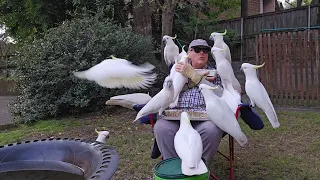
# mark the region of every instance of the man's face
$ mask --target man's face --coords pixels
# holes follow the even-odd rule
[[[208,55],[210,51],[210,48],[206,47],[193,47],[189,49],[188,54],[191,60],[192,66],[197,69],[203,68],[207,63],[208,61]]]

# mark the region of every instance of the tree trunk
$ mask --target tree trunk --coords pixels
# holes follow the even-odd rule
[[[148,0],[133,0],[133,15],[134,29],[136,33],[141,34],[147,36],[152,36],[151,16]]]
[[[297,0],[297,7],[301,7],[302,5],[302,0]]]
[[[166,35],[172,36],[173,20],[174,14],[174,9],[176,5],[176,2],[173,0],[164,0],[164,3],[162,7],[162,20],[161,18],[162,24],[162,38],[165,34]],[[164,61],[163,55],[164,45],[162,41],[161,42],[161,61],[164,66],[166,66],[165,62]]]

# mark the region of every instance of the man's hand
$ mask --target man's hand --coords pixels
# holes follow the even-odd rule
[[[183,62],[178,62],[175,66],[176,71],[182,73],[183,75],[183,73],[186,69],[188,66],[188,64]],[[214,77],[206,77],[206,80],[210,82],[214,82],[214,81],[216,78],[216,76],[212,76]],[[205,76],[210,73],[208,72],[210,71],[206,71],[202,72],[197,73],[201,76]]]
[[[177,62],[175,66],[175,69],[176,71],[181,73],[186,69],[187,65],[186,63],[182,62]]]
[[[176,65],[176,71],[179,72],[186,77],[190,78],[192,82],[193,81],[196,85],[197,84],[201,81],[202,77],[202,75],[198,74],[194,69],[189,63],[179,62]]]
[[[206,77],[206,80],[210,82],[214,82],[216,78],[216,76],[209,76],[211,77]]]

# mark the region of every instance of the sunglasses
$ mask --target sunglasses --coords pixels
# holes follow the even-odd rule
[[[211,50],[207,48],[193,47],[192,48],[196,53],[200,53],[201,50],[204,54],[208,54],[210,51]]]

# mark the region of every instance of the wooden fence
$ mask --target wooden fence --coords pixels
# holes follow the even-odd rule
[[[244,18],[237,18],[229,20],[220,21],[219,23],[214,26],[214,29],[221,29],[221,31],[225,29],[232,30],[236,32],[240,35],[242,34],[242,54],[241,52],[241,48],[240,46],[233,48],[232,46],[231,49],[232,57],[233,61],[238,61],[242,60],[247,62],[254,61],[255,57],[256,46],[255,41],[255,36],[261,33],[261,29],[267,29],[290,28],[305,27],[320,26],[320,4],[314,4],[314,5],[291,9],[274,12],[265,13],[246,17]]]
[[[319,52],[320,42],[319,38],[320,32],[319,28],[318,29],[310,30],[287,32],[273,32],[260,34],[255,36],[256,52],[256,63],[261,64],[265,62],[264,68],[260,68],[259,73],[260,79],[270,96],[271,100],[274,104],[290,106],[310,106],[308,107],[320,106],[320,73]]]

